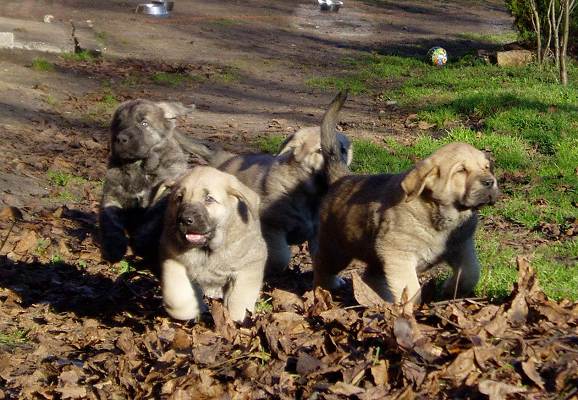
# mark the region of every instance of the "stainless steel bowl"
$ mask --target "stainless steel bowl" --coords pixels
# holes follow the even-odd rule
[[[172,11],[174,7],[174,1],[160,0],[155,0],[151,2],[155,4],[160,4],[164,5],[167,11]]]
[[[321,10],[324,11],[338,12],[340,8],[343,4],[343,1],[339,0],[318,0],[318,4],[319,4]]]
[[[170,15],[168,11],[164,4],[158,3],[145,3],[143,4],[139,4],[136,8],[135,12],[137,13],[155,16],[161,17]]]

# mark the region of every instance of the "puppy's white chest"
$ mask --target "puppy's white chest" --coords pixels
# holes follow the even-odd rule
[[[233,276],[233,271],[229,268],[218,254],[213,254],[201,249],[195,249],[194,251],[190,251],[182,255],[178,261],[185,265],[187,270],[187,274],[190,280],[197,283],[203,287],[212,287],[216,286],[223,287]]]

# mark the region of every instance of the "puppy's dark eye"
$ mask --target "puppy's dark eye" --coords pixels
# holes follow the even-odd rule
[[[205,197],[205,204],[210,204],[218,202],[214,199],[211,195],[207,194]]]
[[[316,151],[316,153],[321,154],[322,153],[322,149],[320,148],[319,147]]]
[[[143,127],[147,127],[149,126],[149,122],[146,120],[144,120],[140,122],[140,125]]]
[[[181,202],[183,200],[184,194],[182,191],[177,193],[176,192],[175,198],[177,202]]]

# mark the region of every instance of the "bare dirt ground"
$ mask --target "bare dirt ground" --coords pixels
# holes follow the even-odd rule
[[[546,386],[548,393],[568,391],[574,359],[547,360],[545,353],[533,356],[516,376],[499,357],[512,352],[530,354],[515,341],[521,331],[538,336],[549,329],[558,333],[576,326],[576,307],[529,303],[521,318],[516,312],[537,289],[526,279],[513,303],[499,307],[474,301],[419,314],[420,322],[431,326],[418,329],[416,319],[382,305],[354,296],[364,309],[337,307],[324,293],[308,293],[301,299],[267,288],[275,313],[266,312],[238,331],[224,318],[218,302],[207,320],[198,325],[177,323],[164,316],[156,280],[147,274],[132,272],[119,275],[119,267],[101,261],[95,238],[100,185],[106,165],[111,92],[120,100],[138,97],[196,103],[199,112],[180,121],[180,127],[191,134],[227,143],[232,149],[247,150],[258,136],[287,133],[318,122],[331,95],[310,89],[304,82],[313,75],[338,73],[341,58],[370,50],[391,54],[420,55],[435,43],[458,55],[482,45],[461,38],[463,33],[500,33],[509,30],[511,21],[499,1],[348,1],[338,14],[321,14],[311,1],[225,1],[177,0],[171,18],[153,19],[131,13],[137,2],[130,0],[5,0],[0,3],[1,16],[37,20],[50,13],[59,22],[91,23],[105,50],[101,60],[84,62],[24,51],[0,51],[0,147],[4,162],[0,166],[0,204],[19,208],[23,215],[12,228],[13,215],[5,208],[0,219],[2,247],[0,251],[0,398],[318,398],[383,398],[387,395],[414,398],[414,390],[423,397],[481,396],[480,392],[513,393],[512,385],[529,384],[533,396]],[[341,121],[350,136],[412,135],[404,126],[404,110],[379,115],[379,102],[370,96],[355,96],[348,102]],[[284,289],[301,295],[311,289],[310,276],[295,269],[282,279]],[[157,72],[188,72],[192,78],[176,86],[155,84],[150,78]],[[494,324],[480,333],[464,319],[464,314],[476,312],[475,320]],[[31,69],[34,58],[43,57],[55,64],[53,72]],[[536,373],[533,359],[544,363],[546,382]],[[529,346],[534,351],[558,351],[549,343]],[[446,395],[437,382],[454,375]],[[499,347],[490,339],[507,335],[510,341]],[[524,328],[520,324],[530,307],[532,322]],[[434,364],[438,361],[454,367],[443,373]],[[307,264],[309,259],[300,252],[293,263]],[[464,329],[480,340],[465,341]],[[490,380],[479,388],[476,383],[482,375]],[[465,348],[468,356],[454,357]],[[450,329],[444,339],[442,326]],[[509,382],[499,386],[500,376]],[[472,342],[480,347],[475,355]],[[503,310],[515,310],[506,317]]]

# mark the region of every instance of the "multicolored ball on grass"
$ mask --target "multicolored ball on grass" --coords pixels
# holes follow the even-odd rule
[[[448,56],[446,51],[444,48],[436,46],[437,47],[432,47],[428,52],[427,59],[435,66],[441,67],[445,65],[447,61]]]

